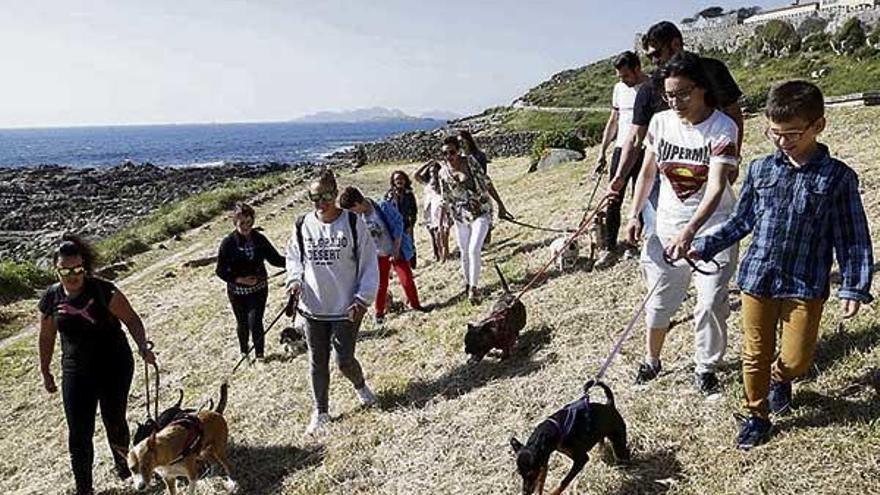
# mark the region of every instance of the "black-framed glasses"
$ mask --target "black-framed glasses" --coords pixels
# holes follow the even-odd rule
[[[308,196],[311,201],[315,203],[322,202],[328,202],[332,201],[336,198],[337,192],[336,190],[331,190],[329,191],[320,192],[318,193],[308,192]]]
[[[71,267],[57,267],[56,272],[60,277],[67,278],[75,276],[83,275],[86,270],[82,265]]]
[[[793,143],[799,142],[803,137],[813,126],[816,122],[816,120],[812,120],[803,130],[793,130],[778,132],[774,130],[768,125],[765,129],[764,134],[766,138],[775,144],[781,142],[783,138],[784,138]]]
[[[661,96],[663,100],[667,103],[671,103],[672,101],[676,101],[684,103],[687,103],[691,98],[692,93],[697,86],[693,85],[688,88],[672,92],[663,92]]]

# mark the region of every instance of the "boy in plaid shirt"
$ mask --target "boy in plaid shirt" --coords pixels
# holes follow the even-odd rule
[[[870,235],[858,188],[857,174],[845,164],[831,156],[827,147],[816,140],[826,125],[823,94],[815,85],[802,81],[789,81],[775,86],[769,93],[766,112],[769,124],[764,134],[778,147],[776,153],[751,162],[734,214],[716,233],[695,240],[688,254],[690,258],[707,260],[752,232],[752,242],[741,262],[737,283],[742,290],[743,374],[746,408],[749,414],[737,437],[737,447],[747,449],[768,441],[771,433],[770,413],[780,415],[789,411],[792,393],[791,380],[805,373],[812,363],[823,306],[829,295],[833,253],[841,271],[841,285],[838,292],[843,318],[854,317],[862,303],[869,303],[873,261]],[[782,321],[779,353],[776,358],[777,325]]]

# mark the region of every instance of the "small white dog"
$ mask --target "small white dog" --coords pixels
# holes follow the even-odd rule
[[[572,269],[576,266],[579,255],[579,247],[576,239],[566,247],[565,245],[569,238],[567,237],[562,237],[554,240],[550,245],[550,249],[553,256],[556,256],[556,267],[561,273]]]

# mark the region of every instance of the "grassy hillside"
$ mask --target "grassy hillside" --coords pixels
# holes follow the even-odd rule
[[[310,441],[300,436],[311,414],[306,355],[285,356],[277,344],[277,328],[267,337],[267,365],[242,369],[232,379],[227,415],[234,475],[245,494],[517,494],[520,486],[508,440],[512,434],[523,440],[542,419],[578,396],[581,385],[597,369],[645,291],[636,261],[624,261],[604,272],[552,273],[523,298],[529,317],[513,359],[502,363],[491,356],[477,366],[467,366],[462,344],[466,323],[487,314],[500,286],[490,264],[499,262],[516,290],[550,258],[548,244],[556,236],[503,223],[493,232],[493,242],[486,250],[482,285],[494,293],[476,309],[461,300],[457,262],[431,263],[425,230],[416,229],[421,257],[416,279],[423,302],[439,305],[431,314],[404,313],[390,317],[382,333],[365,323],[357,351],[382,407],[361,411],[350,386],[334,369],[330,394],[330,412],[335,418],[326,434]],[[599,448],[566,494],[605,494],[880,493],[880,395],[880,311],[869,305],[839,333],[836,300],[826,307],[817,354],[817,373],[796,385],[794,414],[777,422],[778,432],[769,444],[746,454],[732,448],[736,429],[731,417],[741,401],[739,312],[730,317],[730,343],[722,376],[723,397],[706,402],[690,384],[693,337],[688,316],[693,296],[677,316],[664,353],[665,374],[646,388],[631,385],[644,345],[638,330],[625,344],[606,377],[628,426],[634,461],[629,467],[613,467]],[[172,403],[178,387],[186,391],[185,404],[195,406],[214,395],[238,357],[233,318],[222,283],[213,274],[213,267],[182,268],[184,261],[213,254],[220,240],[231,228],[227,218],[217,218],[169,243],[168,250],[143,253],[135,258],[137,269],[119,284],[142,316],[159,353],[163,405]],[[0,344],[0,452],[0,493],[21,495],[56,494],[71,486],[60,397],[42,391],[37,367],[34,330]],[[496,161],[490,167],[496,186],[514,214],[523,221],[555,227],[572,227],[581,216],[589,185],[578,185],[588,165],[577,163],[526,175],[527,159]],[[832,110],[825,138],[835,153],[857,169],[873,232],[880,229],[880,170],[876,150],[880,142],[880,108]],[[288,241],[292,219],[306,207],[299,186],[259,206],[256,219],[277,247]],[[96,489],[107,495],[134,495],[115,478],[101,425],[96,435]],[[392,166],[373,166],[340,178],[340,186],[356,184],[375,197],[384,191]],[[747,121],[746,159],[768,151],[760,118]],[[143,420],[143,369],[136,367],[128,419]],[[548,490],[566,473],[570,462],[558,453],[552,458]],[[272,283],[266,321],[282,309],[284,297],[279,283]],[[196,491],[201,495],[224,492],[218,478],[208,478]]]
[[[826,96],[835,96],[871,90],[880,90],[880,54],[861,58],[825,52],[805,54],[798,53],[790,57],[766,58],[755,61],[741,53],[729,54],[718,52],[705,53],[726,63],[749,101],[763,102],[767,91],[774,82],[794,78],[810,79],[821,87]],[[616,81],[610,59],[605,59],[580,68],[563,71],[524,94],[522,100],[532,105],[551,107],[589,107],[609,105],[612,86]],[[822,68],[828,68],[828,74],[818,79],[811,79],[811,73]]]

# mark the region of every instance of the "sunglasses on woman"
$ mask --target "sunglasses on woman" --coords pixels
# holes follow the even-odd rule
[[[308,196],[311,201],[315,203],[322,202],[329,202],[335,199],[338,191],[333,190],[317,193],[308,192]]]
[[[61,277],[67,278],[70,277],[81,275],[85,273],[85,268],[81,265],[67,268],[62,267],[56,268],[56,273]]]

